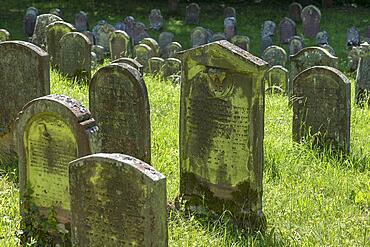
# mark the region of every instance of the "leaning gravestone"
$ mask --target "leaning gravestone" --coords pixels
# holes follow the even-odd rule
[[[328,34],[326,31],[320,31],[322,32],[318,32],[315,39],[315,42],[317,46],[321,46],[327,44],[329,44],[328,39],[329,39]]]
[[[350,150],[350,83],[347,77],[338,70],[334,68],[325,66],[314,66],[302,72],[296,76],[293,82],[293,139],[298,142],[308,135],[312,135],[314,143],[321,144],[331,144],[333,149],[337,151],[340,150],[348,154]]]
[[[163,58],[157,57],[152,57],[148,60],[149,68],[149,72],[154,75],[157,74],[162,74],[163,72],[164,64],[165,62]]]
[[[182,52],[183,69],[182,69],[180,125],[180,193],[185,202],[186,208],[203,212],[205,208],[221,215],[225,210],[230,211],[237,223],[243,227],[255,229],[264,226],[265,218],[262,209],[262,197],[264,114],[264,91],[263,76],[268,67],[267,63],[238,47],[226,41],[217,41],[204,46]]]
[[[168,246],[166,182],[166,178],[149,165],[138,159],[124,154],[106,154],[100,153],[78,159],[70,163],[70,186],[72,221],[72,246],[143,246],[164,247]]]
[[[224,19],[228,17],[232,17],[236,19],[236,12],[235,8],[231,7],[226,7],[224,10]]]
[[[299,36],[294,36],[289,42],[289,54],[290,56],[293,55],[297,53],[304,48],[303,38]]]
[[[126,32],[119,30],[117,30],[112,33],[111,34],[109,41],[110,45],[110,50],[111,58],[112,60],[117,59],[121,57],[126,57],[130,55],[130,38]]]
[[[278,46],[271,46],[266,49],[265,50],[262,55],[262,59],[264,59],[268,63],[270,67],[278,65],[280,65],[284,67],[287,61],[287,55],[284,49]]]
[[[118,59],[117,59],[111,62],[113,63],[111,64],[116,63],[123,63],[127,64],[131,66],[137,70],[141,73],[142,76],[144,69],[143,65],[138,62],[137,60],[130,58],[120,58]]]
[[[364,100],[368,100],[370,93],[370,45],[367,43],[363,43],[358,49],[359,63],[358,63],[356,79],[355,84],[355,103],[360,105],[364,103]]]
[[[139,63],[143,65],[144,69],[144,71],[147,71],[148,69],[148,61],[153,55],[152,49],[147,45],[143,44],[139,44],[134,47],[135,58]]]
[[[97,26],[94,27],[93,32],[94,35],[96,40],[96,44],[101,46],[104,47],[104,52],[107,53],[109,52],[110,46],[109,40],[111,35],[115,30],[115,28],[111,25],[105,21],[103,20],[104,21],[100,21]]]
[[[25,105],[20,113],[16,122],[16,143],[19,157],[20,195],[22,222],[26,230],[34,229],[43,231],[41,222],[56,221],[57,227],[62,230],[52,229],[44,233],[54,240],[52,246],[70,246],[70,205],[69,186],[68,163],[80,157],[99,151],[100,145],[97,137],[98,129],[89,112],[78,102],[66,96],[58,95],[48,95],[31,101]]]
[[[151,38],[145,38],[139,42],[141,43],[139,44],[145,44],[149,46],[152,50],[153,54],[153,56],[159,56],[159,45],[157,41],[155,39]]]
[[[50,63],[50,65],[54,68],[59,68],[60,62],[60,51],[61,47],[60,40],[66,33],[77,31],[76,30],[71,24],[61,21],[57,21],[50,24],[46,27],[47,29],[47,34],[46,32],[47,40],[47,51],[49,55]]]
[[[75,78],[78,81],[90,80],[91,76],[91,44],[87,37],[81,33],[75,32],[71,32],[66,34],[62,37],[60,41],[61,47],[61,52],[60,50],[61,57],[60,72],[66,76],[71,78]]]
[[[32,37],[34,30],[38,13],[38,10],[34,7],[30,7],[26,10],[26,14],[24,18],[24,33],[25,33],[27,37]]]
[[[194,48],[208,43],[208,39],[209,39],[207,30],[205,28],[201,27],[195,27],[191,32],[191,47]]]
[[[360,34],[356,27],[351,27],[351,28],[347,30],[346,42],[347,48],[351,48],[355,46],[359,46],[360,44]]]
[[[288,70],[283,67],[279,65],[278,65],[270,68],[266,73],[265,78],[267,82],[267,88],[272,88],[270,87],[276,86],[282,89],[284,93],[289,86],[289,75]]]
[[[289,5],[289,16],[293,21],[297,22],[301,22],[301,18],[302,6],[300,3],[294,2]]]
[[[296,25],[294,21],[291,19],[286,17],[280,22],[279,26],[280,34],[280,42],[283,44],[285,44],[289,42],[296,34]]]
[[[228,17],[224,19],[224,30],[225,36],[227,40],[231,40],[232,37],[236,35],[236,19],[233,17]]]
[[[10,34],[7,30],[3,29],[0,29],[0,42],[8,41],[10,38]]]
[[[237,46],[245,50],[245,51],[249,51],[250,40],[249,37],[240,35],[236,35],[231,39],[231,43],[232,43]]]
[[[321,13],[319,9],[312,5],[310,5],[305,7],[302,11],[301,16],[303,24],[303,31],[305,36],[307,37],[314,38],[316,35],[320,30]]]
[[[146,38],[149,38],[149,33],[148,35],[146,27],[144,23],[138,22],[139,23],[135,23],[133,30],[133,41],[135,45],[139,44],[140,42],[141,41]]]
[[[30,43],[21,41],[8,41],[0,43],[0,86],[1,90],[0,105],[0,160],[6,160],[14,158],[13,129],[13,123],[18,113],[26,103],[35,98],[50,94],[50,86],[49,63],[48,54],[40,48]]]
[[[98,70],[95,74],[90,82],[89,89],[89,101],[91,113],[100,129],[102,142],[102,151],[110,153],[119,152],[128,154],[149,163],[151,155],[150,148],[150,113],[148,96],[146,86],[139,71],[127,64],[121,63],[113,63]]]
[[[199,5],[195,3],[191,3],[186,7],[186,11],[185,22],[187,24],[199,24],[200,9]]]
[[[75,27],[79,32],[83,32],[88,30],[88,18],[87,13],[83,12],[85,11],[81,11],[75,15]]]
[[[57,21],[63,21],[61,18],[55,15],[51,14],[45,14],[37,16],[34,32],[32,38],[32,43],[44,49],[46,49],[46,35],[47,29],[46,27],[50,24]]]
[[[161,30],[164,24],[164,20],[162,14],[161,16],[161,11],[158,9],[152,9],[150,14],[149,16],[150,28],[155,31]]]

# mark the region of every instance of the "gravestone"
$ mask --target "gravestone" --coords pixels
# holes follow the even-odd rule
[[[121,30],[117,30],[112,33],[111,32],[110,41],[110,49],[111,59],[113,60],[122,57],[126,57],[130,55],[130,38],[126,32]]]
[[[118,21],[120,22],[117,22],[114,26],[116,30],[126,31],[124,30],[126,30],[126,26],[123,21]]]
[[[97,67],[98,63],[98,61],[97,56],[95,52],[91,52],[91,68],[94,69]]]
[[[177,15],[179,12],[179,4],[180,0],[168,0],[168,13],[171,15]]]
[[[325,8],[331,8],[333,5],[333,0],[322,0],[322,7]]]
[[[148,61],[153,55],[152,49],[147,45],[143,44],[139,44],[134,47],[135,57],[135,58],[139,63],[143,65],[144,69],[144,71],[147,71],[148,69]]]
[[[231,43],[232,43],[237,46],[245,50],[245,51],[249,51],[250,40],[249,37],[240,35],[236,35],[231,39]]]
[[[307,6],[302,10],[301,17],[303,24],[303,28],[304,36],[312,38],[314,38],[316,35],[320,30],[321,13],[319,9],[313,5],[308,5],[310,6]]]
[[[102,151],[110,153],[119,152],[129,154],[150,164],[151,153],[150,147],[150,112],[148,96],[146,86],[138,70],[128,64],[122,63],[113,63],[99,69],[94,75],[90,82],[89,89],[89,98],[90,110],[99,127],[101,133]]]
[[[46,49],[46,35],[47,29],[46,27],[50,24],[57,21],[63,21],[61,18],[55,15],[51,14],[44,14],[37,16],[37,17],[33,35],[32,38],[32,43],[42,48],[42,49]]]
[[[273,45],[273,42],[271,36],[264,36],[263,38],[262,36],[261,43],[261,54],[263,54],[265,50],[269,47]]]
[[[158,41],[160,56],[162,57],[165,52],[166,52],[165,49],[167,46],[168,45],[172,42],[174,37],[173,33],[169,32],[161,32],[159,36]]]
[[[24,19],[24,33],[25,33],[27,37],[32,37],[32,34],[33,36],[35,26],[38,13],[38,10],[34,7],[29,7],[26,11],[26,13]]]
[[[293,21],[297,22],[301,22],[301,18],[302,6],[300,3],[294,2],[289,5],[289,16]]]
[[[236,35],[236,19],[233,17],[228,17],[224,19],[224,30],[225,36],[227,40],[231,40],[232,37]]]
[[[286,90],[289,86],[289,73],[287,69],[279,65],[271,67],[266,73],[265,78],[265,79],[267,82],[266,89],[276,86],[282,89],[283,92],[286,92]]]
[[[328,51],[331,55],[336,56],[335,51],[332,46],[331,46],[328,44],[323,44],[325,45],[320,45],[320,47],[321,47]]]
[[[218,32],[216,34],[215,32],[212,36],[211,41],[213,42],[215,41],[226,40],[226,37],[224,33]]]
[[[61,10],[62,9],[56,8],[54,8],[50,10],[50,14],[56,15],[57,16],[61,18],[63,18],[63,14]]]
[[[88,21],[88,17],[86,12],[82,11],[81,11],[75,15],[75,28],[80,32],[84,32],[88,30],[89,28]]]
[[[139,42],[141,43],[139,44],[145,44],[149,46],[152,50],[153,54],[153,56],[159,56],[159,45],[157,41],[155,39],[151,38],[145,38]]]
[[[200,12],[200,8],[198,4],[196,3],[191,3],[186,7],[186,11],[185,22],[187,24],[194,24],[198,25],[199,23]]]
[[[316,45],[320,46],[322,45],[329,44],[328,40],[329,36],[328,38],[328,33],[325,31],[321,31],[323,32],[318,32],[316,36],[315,41]]]
[[[149,72],[154,75],[157,74],[162,74],[163,72],[164,65],[165,61],[163,58],[157,57],[151,57],[148,62],[149,66]]]
[[[0,86],[1,90],[0,105],[0,160],[6,160],[14,158],[13,127],[14,121],[18,113],[26,103],[35,98],[50,94],[50,88],[49,61],[48,54],[40,48],[30,43],[21,41],[7,41],[0,43]]]
[[[293,133],[293,141],[300,142],[306,136],[311,135],[314,143],[319,145],[326,144],[331,144],[333,150],[337,151],[341,150],[348,155],[350,148],[350,83],[348,78],[338,70],[334,68],[325,66],[315,66],[303,71],[296,76],[293,82],[293,125],[292,129]]]
[[[110,42],[109,41],[110,37],[115,30],[115,28],[104,20],[103,20],[99,22],[97,26],[94,27],[93,31],[94,37],[95,35],[96,44],[101,46],[104,48],[104,52],[107,53],[109,53],[110,46]]]
[[[165,58],[178,58],[178,57],[177,53],[183,50],[181,44],[177,42],[171,42],[166,48],[166,53],[162,56]]]
[[[181,67],[182,65],[181,60],[174,58],[169,58],[165,60],[164,69],[164,77],[175,82],[179,82],[180,81],[181,71]]]
[[[126,16],[124,20],[125,28],[126,33],[132,38],[133,38],[133,34],[135,23],[136,23],[134,17],[130,16]]]
[[[347,48],[352,48],[354,46],[359,46],[360,44],[360,34],[356,27],[351,27],[351,28],[347,30],[346,43]]]
[[[50,65],[54,68],[59,68],[60,62],[60,54],[61,46],[60,41],[63,36],[67,33],[76,31],[76,30],[73,25],[70,24],[63,21],[57,21],[50,24],[46,27],[47,29],[47,34],[46,32],[47,40],[47,51],[49,55],[50,63]]]
[[[369,26],[365,29],[364,36],[364,41],[370,43],[370,26]]]
[[[348,52],[347,61],[347,67],[349,71],[349,72],[353,72],[357,71],[358,64],[360,59],[359,56],[357,47],[352,47],[352,49]]]
[[[0,42],[2,42],[10,40],[10,34],[7,30],[3,29],[0,29]]]
[[[274,36],[276,26],[275,22],[271,21],[265,21],[262,26],[261,34],[261,38],[263,38],[269,36]]]
[[[191,32],[191,47],[194,48],[208,43],[208,35],[209,35],[206,29],[202,27],[195,27]]]
[[[285,44],[289,42],[296,34],[296,25],[294,21],[291,19],[286,17],[280,22],[279,26],[280,34],[280,42],[283,44]]]
[[[105,56],[104,51],[104,47],[103,47],[99,45],[92,45],[91,51],[95,53],[97,57],[98,63],[103,63],[104,61]]]
[[[121,58],[117,59],[111,62],[113,63],[111,64],[116,63],[124,63],[129,65],[136,69],[142,74],[143,74],[144,69],[143,65],[138,62],[137,60],[130,58]]]
[[[81,33],[75,32],[71,32],[66,34],[62,37],[60,41],[61,47],[61,52],[60,50],[61,57],[60,72],[66,76],[71,78],[75,78],[78,82],[83,81],[90,80],[91,76],[91,44],[87,37]]]
[[[289,54],[290,56],[293,55],[297,53],[304,48],[303,38],[299,36],[294,36],[289,42]]]
[[[140,22],[136,22],[138,23],[135,23],[133,31],[133,41],[135,45],[138,44],[139,44],[139,42],[145,38],[149,38],[149,35],[146,30],[145,24]]]
[[[236,19],[236,12],[235,8],[231,7],[226,7],[224,10],[224,19],[226,19],[228,17],[232,17]]]
[[[93,45],[97,44],[95,42],[95,38],[93,33],[89,31],[85,31],[81,33],[84,34],[89,40],[92,45]]]
[[[31,229],[36,230],[46,231],[40,223],[45,222],[52,216],[60,231],[54,231],[42,232],[54,240],[52,246],[70,246],[70,222],[71,218],[70,211],[69,179],[68,168],[68,163],[78,158],[96,152],[101,148],[98,139],[98,129],[89,112],[77,101],[62,95],[47,95],[33,100],[26,104],[20,113],[16,122],[16,142],[19,158],[20,203],[22,222],[27,231]]]
[[[356,76],[355,87],[355,103],[361,105],[365,102],[363,101],[369,99],[370,85],[370,46],[368,43],[364,43],[358,48],[358,53],[359,59]]]
[[[138,159],[124,154],[106,154],[100,153],[78,159],[70,163],[70,184],[72,221],[72,240],[73,246],[151,246],[168,247],[166,182],[166,178],[149,165]]]
[[[268,67],[267,63],[238,47],[226,41],[218,41],[193,49],[182,52],[182,70],[180,120],[180,193],[187,209],[204,212],[206,208],[217,214],[221,214],[227,209],[241,227],[254,229],[263,228],[265,224],[265,219],[262,209],[262,197],[264,114],[264,91],[263,76]]]
[[[271,46],[267,48],[262,55],[262,59],[264,59],[269,65],[271,67],[278,65],[280,65],[284,67],[287,61],[287,55],[284,49],[278,46]]]
[[[163,16],[161,15],[161,11],[158,9],[152,9],[150,14],[149,16],[150,28],[155,31],[157,31],[163,28],[164,22]]]

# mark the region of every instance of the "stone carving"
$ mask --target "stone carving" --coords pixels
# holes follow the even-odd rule
[[[134,17],[130,16],[127,16],[124,20],[125,30],[128,35],[132,38],[133,38],[133,34],[135,23],[136,23]]]
[[[57,16],[61,18],[63,18],[63,14],[61,10],[62,9],[56,8],[54,8],[50,10],[50,14],[56,15]]]
[[[310,5],[305,7],[302,11],[301,16],[303,24],[303,31],[305,36],[307,37],[314,38],[316,35],[320,30],[321,13],[319,9],[313,5]]]
[[[195,3],[190,3],[186,8],[186,12],[185,23],[188,24],[199,24],[200,9],[199,5]]]
[[[43,49],[46,49],[46,35],[47,29],[46,27],[50,24],[57,21],[63,21],[61,18],[55,15],[51,14],[45,14],[37,16],[34,32],[32,38],[32,43],[35,44]]]
[[[174,58],[169,58],[165,60],[164,71],[164,77],[169,80],[171,80],[174,82],[178,83],[180,82],[181,70],[181,60]]]
[[[271,21],[265,21],[262,26],[261,37],[274,36],[275,32],[276,25],[275,22]]]
[[[280,65],[284,67],[287,61],[287,55],[284,49],[278,46],[271,46],[267,48],[262,55],[262,59],[264,59],[268,63],[270,67],[277,65]]]
[[[117,59],[121,57],[126,57],[130,55],[130,46],[131,46],[130,42],[130,38],[126,32],[121,30],[117,30],[112,33],[111,32],[110,41],[110,49],[111,59],[113,60]]]
[[[145,24],[138,22],[139,23],[135,23],[133,31],[133,41],[135,45],[138,44],[139,44],[139,42],[145,38],[149,38],[149,35],[146,30]]]
[[[280,32],[280,42],[283,44],[288,43],[296,34],[296,25],[294,21],[291,19],[286,17],[280,22],[279,26]]]
[[[297,22],[301,22],[301,18],[302,6],[300,3],[294,2],[289,5],[289,16],[293,21]]]
[[[150,14],[149,16],[150,28],[155,31],[161,30],[164,24],[164,20],[162,14],[161,16],[161,11],[158,9],[152,9]]]
[[[183,50],[181,44],[177,42],[172,42],[166,47],[165,51],[167,51],[163,54],[163,58],[178,58],[178,57],[177,53]]]
[[[197,27],[193,29],[191,33],[191,47],[193,47],[194,48],[208,43],[209,37],[210,39],[209,34],[205,28],[201,27]]]
[[[75,28],[80,32],[84,32],[88,30],[89,29],[87,13],[81,11],[75,15]]]

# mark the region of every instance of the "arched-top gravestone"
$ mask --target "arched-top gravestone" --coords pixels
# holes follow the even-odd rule
[[[191,39],[191,47],[194,48],[208,43],[208,39],[209,39],[208,35],[209,35],[206,29],[202,27],[197,27],[192,30],[190,35]]]
[[[164,54],[165,49],[169,43],[170,44],[173,40],[174,36],[174,34],[170,32],[161,32],[158,39],[158,43],[160,51],[159,52],[161,57],[163,52]]]
[[[147,29],[144,23],[140,22],[136,22],[134,26],[132,36],[133,42],[135,45],[140,43],[143,39],[148,38],[150,37],[147,31]]]
[[[347,30],[346,39],[346,44],[347,48],[351,48],[355,46],[359,46],[360,44],[360,35],[359,30],[355,27],[353,26]]]
[[[267,62],[268,62],[270,67],[277,65],[285,66],[285,65],[287,61],[287,55],[284,49],[278,46],[268,46],[270,47],[266,48],[262,55],[262,59],[263,59]]]
[[[24,33],[25,33],[27,37],[32,37],[34,30],[38,13],[38,10],[34,7],[29,7],[26,11],[26,13],[24,19],[24,24],[23,22],[24,28]]]
[[[180,193],[186,202],[185,207],[192,209],[201,210],[208,209],[219,214],[226,210],[230,211],[238,224],[243,227],[256,229],[264,225],[264,216],[262,210],[262,183],[264,124],[264,83],[263,76],[268,67],[266,62],[227,41],[218,41],[196,48],[181,52],[183,65],[182,70],[180,120]]]
[[[285,68],[279,65],[271,67],[266,73],[265,78],[265,79],[267,82],[266,89],[276,86],[282,89],[283,92],[286,92],[286,90],[289,86],[289,78],[288,80],[289,75],[288,70]]]
[[[350,82],[347,77],[338,70],[334,68],[325,66],[314,66],[303,71],[294,78],[293,85],[293,94],[292,98],[293,106],[293,139],[298,142],[308,135],[312,135],[314,143],[321,144],[331,144],[334,150],[340,150],[348,154],[350,150]]]
[[[229,40],[236,35],[236,19],[233,17],[228,17],[224,19],[224,31],[226,39]]]
[[[261,36],[262,38],[270,36],[274,36],[276,25],[276,23],[272,21],[265,21],[262,25],[261,32]]]
[[[164,69],[163,73],[165,78],[170,80],[175,81],[181,76],[181,64],[182,66],[181,60],[174,58],[169,58],[165,60],[164,65]]]
[[[365,43],[361,44],[361,46],[357,48],[357,53],[359,57],[355,85],[355,103],[360,105],[364,103],[364,101],[368,100],[369,99],[370,87],[370,46],[369,44],[365,42]]]
[[[152,9],[150,14],[149,16],[150,28],[155,31],[157,31],[161,29],[163,27],[164,23],[164,19],[162,15],[161,16],[161,11],[158,9]]]
[[[148,61],[153,55],[152,49],[147,45],[143,44],[139,44],[134,47],[135,57],[135,58],[139,63],[143,65],[145,72],[148,68]]]
[[[108,23],[104,20],[101,20],[93,29],[93,33],[95,37],[96,41],[96,44],[101,46],[104,47],[104,52],[107,53],[109,52],[109,39],[111,35],[115,30],[115,29],[112,25]]]
[[[249,37],[240,35],[236,35],[231,39],[231,43],[232,43],[237,46],[245,50],[245,51],[249,51],[250,40]]]
[[[9,41],[0,43],[0,118],[0,156],[11,158],[11,154],[14,150],[13,143],[13,123],[18,113],[26,103],[35,98],[50,94],[50,87],[49,60],[48,55],[45,51],[31,43],[20,41]]]
[[[153,56],[159,56],[159,45],[157,41],[155,39],[151,38],[145,38],[139,42],[141,43],[139,44],[145,44],[149,46],[152,50]]]
[[[32,38],[32,43],[44,49],[46,49],[47,29],[46,27],[50,24],[57,21],[63,21],[61,18],[55,15],[51,14],[44,14],[37,16],[37,17],[33,35]]]
[[[211,42],[217,41],[226,40],[226,37],[224,33],[222,32],[223,33],[219,32],[218,32],[216,33],[215,33],[212,35]]]
[[[50,24],[46,27],[47,31],[47,52],[49,53],[49,57],[51,66],[55,68],[59,68],[60,62],[60,51],[61,47],[60,40],[66,33],[77,31],[76,30],[73,25],[62,21],[57,21]]]
[[[62,37],[60,41],[61,51],[61,59],[60,72],[64,74],[69,77],[76,78],[79,80],[89,80],[91,77],[91,44],[88,38],[84,35],[80,33],[76,32],[71,32],[66,34]]]
[[[115,63],[124,63],[129,65],[133,67],[138,70],[142,75],[144,70],[144,69],[143,65],[138,62],[137,60],[130,58],[121,58],[117,59],[111,62],[112,64]]]
[[[38,226],[41,222],[46,221],[52,212],[55,216],[56,223],[59,224],[59,229],[67,229],[66,235],[70,234],[70,205],[69,186],[68,163],[80,157],[99,151],[100,145],[97,136],[98,129],[88,110],[87,110],[78,102],[66,96],[60,95],[48,95],[31,101],[24,106],[17,119],[16,124],[16,142],[19,158],[19,170],[21,213],[23,222],[28,230]],[[52,237],[59,238],[63,233],[57,231]],[[66,239],[70,239],[67,235]]]
[[[289,42],[289,56],[290,56],[294,55],[304,48],[304,42],[302,37],[298,36],[294,36]]]
[[[151,57],[148,62],[149,66],[149,72],[154,75],[157,74],[163,74],[163,70],[165,62],[166,61],[162,58],[158,57]]]
[[[319,46],[326,44],[329,44],[329,37],[327,31],[321,31],[317,33],[315,39],[315,43],[318,47]]]
[[[301,17],[303,24],[303,31],[305,36],[307,37],[314,38],[316,35],[320,30],[321,13],[319,9],[313,5],[308,5],[310,6],[307,6],[302,10]]]
[[[150,140],[150,113],[148,96],[146,86],[138,70],[124,63],[114,63],[99,69],[92,78],[89,88],[89,95],[90,109],[93,116],[101,130],[102,144],[102,151],[111,153],[115,152],[119,152],[131,155],[150,164],[151,151]]]
[[[196,3],[191,3],[186,7],[186,11],[185,22],[187,24],[199,24],[200,10],[201,10],[198,4]]]
[[[70,178],[72,221],[72,246],[117,246],[168,247],[166,185],[166,178],[152,167],[138,159],[124,154],[109,154],[99,153],[78,159],[70,163]]]
[[[295,22],[291,19],[286,17],[280,22],[279,26],[280,34],[280,42],[283,44],[288,43],[296,34],[296,26]]]
[[[131,44],[129,35],[124,31],[118,30],[117,30],[112,33],[111,34],[109,41],[110,45],[110,49],[111,57],[112,60],[117,59],[121,57],[126,57],[128,56],[130,52],[130,48]]]
[[[84,32],[88,30],[88,18],[87,13],[83,12],[85,11],[81,11],[75,15],[75,26],[78,32]]]
[[[236,12],[235,8],[231,7],[226,7],[224,10],[224,19],[228,17],[234,17],[236,20]]]
[[[0,42],[2,42],[10,40],[10,33],[5,29],[0,29]]]
[[[163,57],[166,58],[176,58],[178,57],[177,53],[183,50],[183,49],[180,43],[176,42],[171,42],[166,48],[166,54],[163,54]]]
[[[289,16],[292,20],[296,22],[300,22],[301,21],[301,17],[302,5],[300,3],[294,2],[289,5]]]

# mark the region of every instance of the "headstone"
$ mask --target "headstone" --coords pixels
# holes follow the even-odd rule
[[[87,37],[81,33],[75,32],[71,32],[66,34],[62,37],[60,41],[61,47],[61,52],[60,50],[61,57],[60,72],[66,76],[72,78],[74,78],[78,81],[90,80],[91,76],[91,44]]]
[[[359,56],[357,47],[353,47],[348,53],[347,60],[347,67],[349,71],[349,72],[353,72],[357,71],[358,64],[360,59]]]
[[[50,94],[50,88],[49,61],[48,54],[40,48],[30,43],[21,41],[7,41],[0,43],[0,86],[1,90],[0,105],[0,160],[6,160],[14,158],[13,129],[13,123],[18,113],[26,103],[35,98]]]
[[[85,31],[81,33],[83,34],[89,39],[91,44],[93,45],[97,44],[95,42],[95,38],[93,33],[89,31]]]
[[[141,43],[139,44],[145,44],[149,46],[152,50],[153,54],[153,56],[159,56],[159,45],[157,41],[155,39],[151,38],[145,38],[139,42]]]
[[[160,51],[160,55],[162,58],[162,54],[166,52],[165,49],[167,46],[168,45],[172,42],[174,37],[173,33],[169,32],[161,32],[158,39],[158,43]]]
[[[299,36],[294,36],[289,42],[289,54],[290,56],[293,55],[297,53],[304,48],[303,38]]]
[[[130,16],[126,16],[124,20],[125,28],[126,33],[132,38],[133,38],[133,34],[135,23],[136,23],[134,17]]]
[[[269,47],[273,45],[273,42],[271,36],[264,36],[263,38],[262,36],[261,43],[261,54],[263,54],[265,50]]]
[[[128,154],[138,158],[150,164],[151,151],[150,140],[150,113],[148,96],[146,86],[139,71],[127,64],[123,63],[112,63],[98,70],[94,75],[90,82],[89,89],[89,101],[91,113],[100,129],[102,144],[102,151],[110,153],[119,152]]]
[[[218,32],[219,33],[214,33],[212,36],[211,41],[213,42],[215,41],[226,40],[226,37],[224,33]]]
[[[333,4],[333,0],[322,0],[322,7],[325,8],[331,8]]]
[[[163,16],[161,15],[161,11],[158,9],[152,9],[150,14],[149,16],[150,28],[155,31],[157,31],[163,28],[164,22]]]
[[[88,22],[88,17],[86,12],[82,11],[81,11],[75,15],[75,26],[77,30],[77,31],[82,32],[87,31],[89,27]]]
[[[177,15],[179,12],[179,4],[180,0],[168,0],[168,13],[171,15]]]
[[[139,63],[143,65],[144,69],[144,71],[147,71],[148,69],[148,61],[153,55],[152,49],[147,45],[143,44],[139,44],[134,47],[135,57],[135,58]]]
[[[346,43],[346,44],[348,48],[352,48],[354,46],[359,46],[360,44],[360,34],[356,27],[351,27],[351,28],[347,30]]]
[[[117,30],[112,33],[111,32],[110,41],[110,49],[111,59],[113,60],[122,57],[126,57],[130,55],[130,38],[126,32],[124,31],[118,30],[117,32]]]
[[[73,246],[159,246],[168,247],[167,218],[166,178],[149,165],[138,159],[124,154],[105,154],[101,153],[84,157],[70,163],[70,176],[72,224],[72,240]]]
[[[52,14],[58,16],[58,17],[63,18],[63,14],[61,10],[59,8],[55,8],[50,10],[50,14]]]
[[[0,29],[0,42],[2,42],[10,40],[10,34],[7,30],[3,29]]]
[[[201,27],[195,27],[191,32],[191,47],[194,48],[208,43],[208,34],[205,28]]]
[[[126,26],[123,21],[118,21],[120,22],[117,22],[114,26],[116,30],[126,31],[124,30],[126,30]]]
[[[370,43],[370,25],[365,29],[364,36],[364,41]]]
[[[32,39],[32,43],[44,49],[46,49],[46,35],[47,29],[46,27],[50,24],[57,21],[63,21],[61,18],[55,15],[51,14],[44,14],[37,16],[37,18]]]
[[[276,86],[282,89],[282,90],[284,93],[289,85],[288,83],[289,78],[289,74],[287,69],[279,65],[278,65],[270,68],[266,73],[265,78],[267,82],[266,88],[270,88]]]
[[[104,61],[105,56],[104,55],[104,47],[103,47],[99,45],[92,45],[91,51],[95,53],[97,57],[98,63],[103,63]]]
[[[331,46],[328,44],[323,44],[325,45],[320,45],[320,47],[321,47],[328,51],[331,55],[336,56],[335,51],[332,46]]]
[[[178,58],[178,57],[177,53],[183,50],[181,44],[177,42],[171,42],[166,48],[166,54],[163,55],[164,58]]]
[[[144,69],[143,65],[138,62],[137,60],[130,58],[121,58],[117,59],[111,62],[113,63],[111,64],[116,63],[124,63],[129,65],[136,69],[142,74],[143,74]]]
[[[149,72],[154,75],[163,73],[163,71],[165,60],[163,58],[157,57],[151,57],[148,62],[149,66]]]
[[[203,211],[207,209],[221,215],[226,209],[235,218],[235,222],[245,228],[257,229],[265,226],[265,219],[262,209],[262,187],[264,123],[264,91],[263,76],[268,67],[267,63],[238,47],[226,41],[217,41],[197,48],[184,51],[182,55],[183,66],[182,68],[180,126],[180,193],[185,202],[185,207],[190,210]]]
[[[355,103],[359,105],[362,105],[369,97],[370,93],[370,45],[367,43],[363,43],[358,49],[359,62],[358,63],[356,79],[355,84]]]
[[[300,3],[294,2],[289,5],[289,16],[293,21],[297,22],[301,22],[301,18],[302,6]]]
[[[139,42],[145,38],[149,38],[149,35],[146,30],[145,24],[140,22],[136,22],[138,23],[135,23],[133,31],[133,41],[135,45],[138,44],[139,44]]]
[[[91,68],[94,69],[97,67],[98,63],[98,61],[97,56],[95,52],[91,52]]]
[[[236,12],[235,8],[231,7],[226,7],[224,10],[224,19],[226,19],[228,17],[232,17],[236,19]]]
[[[200,8],[198,4],[196,3],[191,3],[186,7],[186,11],[185,22],[187,24],[194,24],[198,25],[199,23],[200,12]]]
[[[287,55],[284,49],[278,46],[271,46],[267,48],[262,55],[262,59],[264,59],[269,65],[271,67],[278,65],[280,65],[284,67],[287,61]]]
[[[26,10],[26,14],[24,18],[24,33],[25,33],[27,37],[32,37],[34,30],[38,13],[38,10],[34,7],[30,7]]]
[[[280,32],[280,42],[283,44],[285,44],[289,42],[296,34],[296,25],[294,21],[291,19],[286,17],[280,22],[279,26]]]
[[[60,55],[61,45],[60,41],[63,35],[67,33],[76,31],[76,30],[73,25],[70,24],[63,21],[57,21],[50,24],[46,27],[47,29],[47,34],[46,32],[47,38],[47,51],[49,55],[50,63],[50,65],[54,68],[59,68],[60,64]]]
[[[301,17],[303,24],[303,28],[304,36],[312,38],[314,38],[316,35],[320,30],[321,13],[319,9],[313,5],[308,5],[310,6],[307,6],[302,10]]]
[[[231,44],[232,43],[237,46],[245,50],[245,51],[249,51],[250,40],[249,37],[240,35],[238,35],[234,36],[231,40]]]
[[[271,21],[265,21],[262,26],[261,35],[262,38],[269,36],[274,36],[276,26],[275,22]]]
[[[164,69],[164,76],[165,78],[176,82],[180,80],[181,72],[181,64],[182,66],[181,60],[174,58],[169,58],[165,60]]]
[[[99,22],[97,26],[95,28],[94,26],[93,33],[94,35],[96,40],[96,44],[101,46],[104,48],[104,52],[107,53],[109,52],[110,46],[109,40],[111,35],[115,30],[115,28],[111,25],[105,21],[104,20],[100,22]]]
[[[52,246],[70,246],[70,222],[71,218],[70,211],[69,179],[68,168],[68,163],[80,157],[99,151],[100,145],[97,138],[98,128],[90,114],[80,103],[66,96],[58,95],[48,95],[31,101],[25,105],[20,113],[16,122],[16,142],[19,158],[20,203],[23,226],[25,225],[26,234],[31,229],[38,228],[54,240]],[[46,232],[41,225],[48,220],[54,220],[59,230],[55,229]],[[50,219],[50,215],[54,216]]]
[[[293,140],[299,142],[304,138],[311,134],[314,143],[319,145],[326,144],[331,144],[334,151],[342,151],[347,154],[350,152],[350,94],[350,82],[348,78],[338,70],[334,68],[325,66],[315,66],[303,71],[294,78],[293,85]]]
[[[316,36],[316,42],[315,40],[316,45],[320,46],[325,44],[329,44],[328,40],[329,36],[328,38],[328,33],[325,31],[320,31],[322,32],[318,32]]]
[[[236,35],[236,19],[233,17],[228,17],[224,19],[224,30],[225,36],[227,40],[231,40],[232,37]]]

